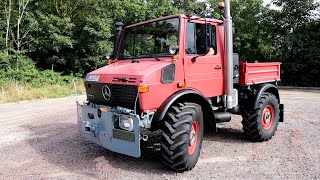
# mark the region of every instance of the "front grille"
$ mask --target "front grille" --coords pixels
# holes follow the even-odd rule
[[[134,109],[136,99],[138,91],[137,86],[131,85],[108,84],[101,84],[96,82],[87,82],[85,83],[87,94],[87,98],[89,102],[96,104],[109,106],[114,107],[120,106],[125,108]],[[111,92],[110,100],[106,100],[103,95],[103,90],[102,90],[105,85],[107,85],[109,88]]]
[[[119,78],[115,77],[115,79],[114,77],[112,81],[115,82],[130,83],[134,83],[135,84],[137,80],[137,78]]]

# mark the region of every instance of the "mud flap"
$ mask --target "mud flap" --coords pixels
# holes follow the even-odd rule
[[[284,104],[280,104],[280,117],[279,122],[284,122]]]
[[[100,145],[105,148],[114,152],[138,158],[141,156],[140,145],[140,130],[139,121],[138,117],[134,116],[130,116],[133,120],[133,125],[134,127],[132,132],[127,131],[116,128],[117,126],[117,117],[120,115],[110,112],[102,112],[97,110],[100,108],[109,108],[100,106],[98,107],[94,107],[90,105],[82,105],[78,104],[78,128],[81,136],[95,143]]]

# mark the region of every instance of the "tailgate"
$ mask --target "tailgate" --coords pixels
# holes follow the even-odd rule
[[[281,63],[277,62],[259,63],[253,63],[241,62],[240,65],[240,85],[245,86],[250,85],[263,83],[267,82],[271,82],[280,81],[280,67]]]

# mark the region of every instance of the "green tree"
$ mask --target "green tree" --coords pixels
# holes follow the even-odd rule
[[[72,39],[74,25],[69,18],[61,18],[58,16],[52,14],[48,15],[38,11],[34,15],[34,20],[35,28],[32,29],[31,34],[33,37],[37,37],[30,44],[30,57],[35,60],[40,68],[47,69],[51,69],[53,65],[56,70],[63,67],[67,69],[66,65],[68,61],[68,57],[73,57],[68,53],[73,52],[74,43],[76,43],[74,39]]]
[[[194,0],[83,0],[43,0],[39,1],[29,0],[0,0],[0,68],[11,68],[22,67],[34,68],[34,63],[38,69],[53,69],[62,73],[80,75],[104,65],[102,57],[107,52],[112,51],[113,43],[114,23],[120,21],[127,25],[159,17],[180,13],[202,16],[206,14],[206,2],[201,2]],[[320,82],[312,79],[312,76],[319,76],[320,72],[314,67],[319,67],[319,16],[313,14],[319,10],[319,5],[312,0],[273,0],[273,4],[278,7],[275,11],[263,6],[263,0],[232,0],[231,4],[234,27],[234,50],[240,54],[242,60],[251,62],[256,61],[283,61],[283,76],[284,84],[310,86],[319,86]],[[220,19],[219,11],[217,7],[218,0],[208,0],[212,5],[214,18]],[[296,76],[296,74],[304,74],[304,76]]]
[[[319,5],[312,0],[303,0],[299,1],[291,0],[273,0],[274,5],[278,6],[278,10],[270,10],[266,15],[265,22],[264,22],[269,29],[270,34],[274,37],[274,44],[276,44],[278,50],[276,59],[283,62],[283,79],[285,84],[290,85],[315,86],[320,84],[318,80],[310,80],[310,74],[314,75],[318,72],[315,68],[319,60],[318,50],[320,47],[316,40],[320,38],[320,34],[319,29],[317,30],[319,19],[314,14],[315,10],[319,8]],[[304,78],[308,76],[308,79]]]
[[[148,0],[146,4],[146,19],[151,19],[160,17],[165,16],[172,15],[183,12],[180,10],[172,4],[172,1],[168,0]]]
[[[269,54],[273,53],[274,47],[269,42],[272,37],[264,30],[262,22],[263,14],[267,9],[263,5],[263,0],[246,0],[242,1],[238,0],[233,0],[231,6],[232,4],[232,10],[231,10],[234,23],[234,29],[235,27],[234,36],[234,40],[235,52],[237,52],[241,55],[242,59],[250,62],[257,61],[264,61],[268,59]]]
[[[176,7],[181,10],[182,10],[183,13],[193,15],[204,16],[206,7],[205,4],[205,2],[199,2],[195,0],[173,0],[172,2],[174,7]]]
[[[263,4],[263,0],[231,0],[231,12],[233,20],[234,34],[234,51],[240,54],[242,60],[250,62],[259,61],[268,61],[273,59],[273,55],[276,50],[275,46],[272,40],[273,36],[267,32],[269,27],[265,27],[263,19],[264,19],[264,15],[268,10]],[[220,19],[220,11],[217,7],[219,0],[212,0],[211,3],[215,11],[213,14],[215,18]]]
[[[111,24],[110,20],[106,16],[106,14],[101,6],[103,1],[92,1],[88,2],[84,1],[71,1],[65,4],[61,4],[57,7],[57,1],[50,1],[44,2],[46,1],[34,3],[32,9],[37,9],[34,20],[38,26],[32,32],[33,35],[39,37],[32,44],[32,50],[31,54],[33,59],[37,61],[39,67],[46,69],[53,67],[56,70],[64,72],[66,74],[76,74],[81,75],[86,71],[88,71],[98,67],[102,62],[101,56],[105,53],[111,50],[111,43],[109,43]],[[48,5],[51,6],[51,11],[48,11]]]
[[[5,49],[5,44],[6,28],[6,23],[5,12],[4,10],[0,10],[0,50]],[[0,0],[0,6],[4,5],[3,4],[2,0],[1,2]]]

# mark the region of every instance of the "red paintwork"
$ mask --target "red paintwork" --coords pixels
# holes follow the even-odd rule
[[[206,97],[210,97],[219,96],[224,94],[224,81],[223,76],[224,70],[223,57],[224,51],[222,43],[223,39],[219,36],[217,36],[217,54],[212,56],[204,56],[198,57],[196,62],[193,63],[191,60],[196,55],[185,55],[184,60],[185,62],[184,66],[186,83],[187,87],[196,89],[200,92]],[[206,22],[216,26],[217,34],[224,34],[223,29],[218,27],[218,22],[214,21],[208,21]],[[182,47],[185,47],[186,37],[185,31],[186,33],[186,24],[188,20],[184,19],[185,24],[181,32],[184,39]],[[190,22],[200,23],[204,24],[205,23],[204,19],[201,20],[193,20]],[[220,66],[222,69],[215,69],[216,66]]]
[[[249,85],[255,84],[263,82],[278,81],[280,81],[280,67],[281,63],[276,62],[266,63],[253,63],[241,62],[240,65],[240,85],[244,86]]]
[[[224,63],[225,59],[224,40],[224,26],[218,26],[218,24],[223,22],[219,20],[207,19],[207,22],[215,26],[217,31],[217,55],[198,57],[196,62],[192,64],[191,60],[193,56],[186,55],[184,50],[186,45],[186,27],[189,20],[187,16],[179,14],[173,16],[169,16],[135,24],[125,28],[128,28],[146,23],[174,17],[180,17],[179,38],[178,46],[179,46],[178,60],[174,61],[169,57],[160,58],[160,61],[153,58],[141,58],[139,63],[134,63],[130,60],[115,60],[113,64],[107,66],[94,71],[88,74],[95,74],[100,75],[99,83],[105,83],[124,84],[142,86],[149,85],[149,92],[139,94],[140,107],[142,111],[149,110],[154,111],[160,107],[163,102],[173,94],[183,89],[191,89],[199,92],[206,97],[211,97],[224,95]],[[252,77],[256,77],[256,75],[251,75],[247,70],[269,70],[275,68],[269,64],[253,66],[249,64],[242,64],[244,72],[241,76],[242,81],[241,85],[247,85],[250,79],[255,83],[260,81],[269,80],[274,80],[274,78],[270,79],[271,76],[264,77],[252,80]],[[160,80],[162,68],[172,63],[175,64],[176,67],[174,83],[162,84]],[[129,78],[136,79],[135,81],[125,83],[113,81],[113,78]],[[205,23],[205,19],[201,18],[192,17],[190,21],[200,23]],[[178,89],[177,84],[182,82],[186,84],[186,87]],[[268,75],[266,72],[258,74],[259,76]],[[217,69],[214,67],[221,67],[221,69]]]
[[[194,143],[191,146],[190,144],[190,140],[189,138],[188,153],[190,156],[193,155],[196,149],[198,142],[199,130],[199,126],[197,121],[195,121],[197,120],[193,121],[191,128],[191,132],[194,131],[195,131]]]
[[[269,106],[266,106],[262,114],[262,125],[263,129],[268,130],[271,128],[274,120],[274,111],[272,106],[271,105],[267,105]],[[265,117],[266,113],[269,113],[270,115],[270,120],[269,122],[265,122]]]
[[[156,71],[160,70],[165,66],[169,65],[171,63],[166,61],[167,60],[171,58],[160,58],[163,60],[155,62],[154,59],[145,59],[139,63],[134,63],[133,64],[131,60],[117,61],[117,62],[101,68],[90,73],[91,74],[93,74],[100,75],[99,82],[100,83],[113,83],[112,81],[115,77],[119,78],[123,77],[130,78],[137,78],[137,83],[133,83],[139,85],[141,80],[142,82],[149,75],[155,72]],[[120,82],[121,83],[114,83],[117,84],[125,84]]]
[[[140,93],[139,98],[140,106],[142,110],[153,110],[158,109],[162,102],[166,99],[173,93],[182,89],[177,87],[177,82],[184,82],[184,76],[183,69],[179,68],[179,66],[182,67],[182,61],[177,61],[173,63],[177,66],[176,70],[175,83],[163,84],[160,82],[161,72],[162,68],[172,63],[172,57],[165,57],[159,59],[162,61],[155,60],[154,58],[150,58],[140,59],[140,63],[134,63],[130,60],[123,60],[101,68],[90,73],[90,75],[100,75],[99,83],[103,83],[124,84],[142,86],[149,86],[149,93]],[[127,83],[113,81],[114,78],[136,78],[136,82],[132,83],[126,82]]]

